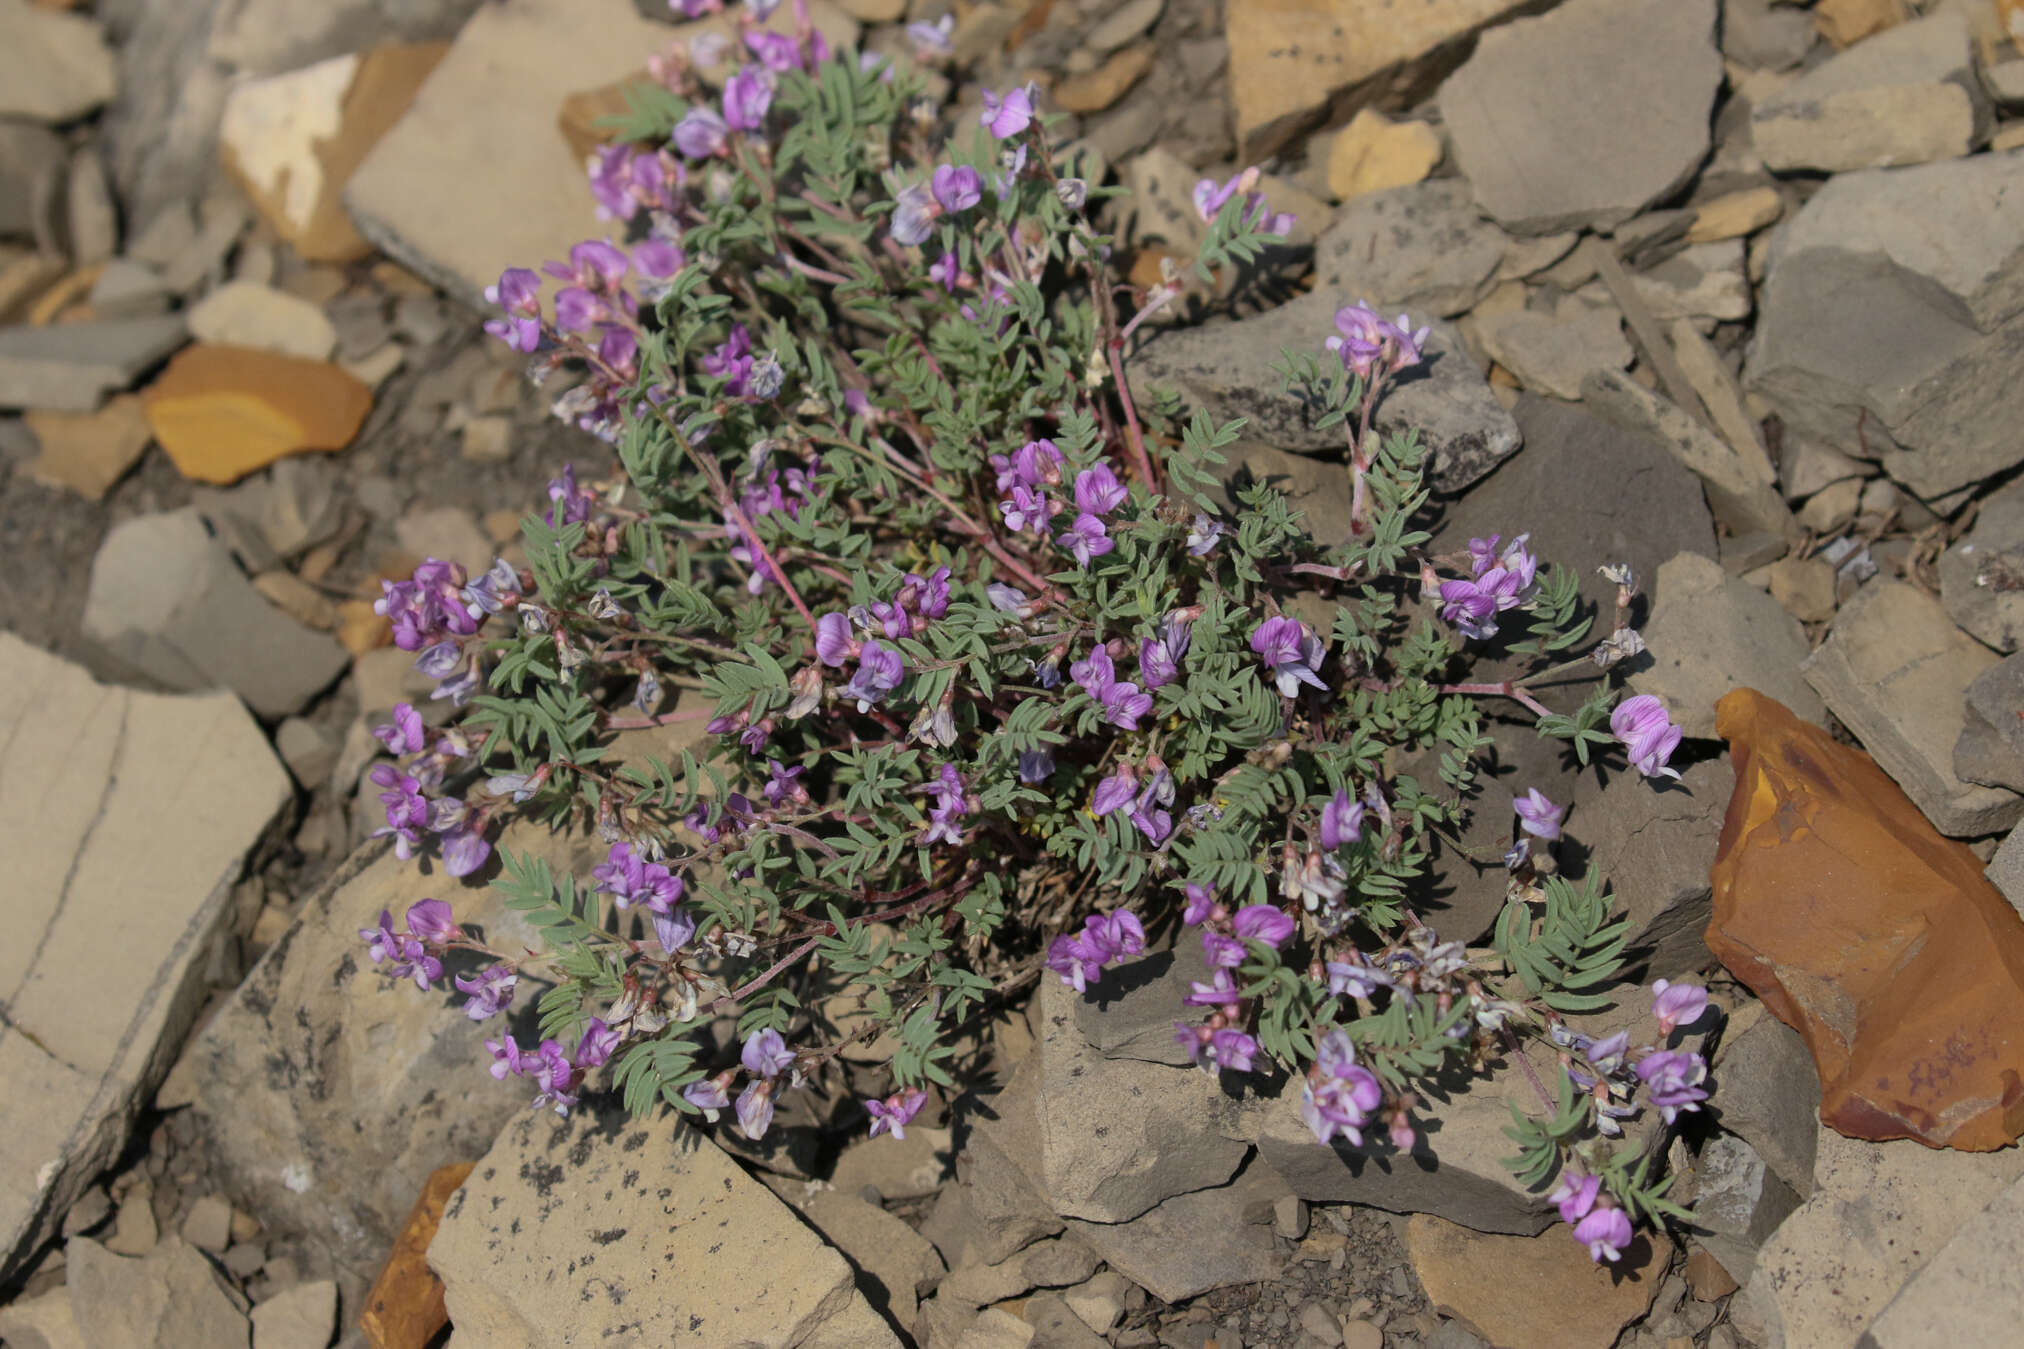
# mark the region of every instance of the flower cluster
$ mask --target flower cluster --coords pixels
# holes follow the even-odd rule
[[[1315,671],[1326,656],[1326,649],[1320,638],[1298,620],[1276,615],[1260,623],[1250,636],[1249,646],[1259,655],[1264,666],[1271,673],[1281,695],[1289,698],[1297,696],[1302,683],[1324,691],[1326,686]]]
[[[1401,314],[1395,324],[1384,320],[1362,300],[1355,305],[1339,309],[1335,316],[1337,332],[1326,339],[1326,348],[1340,357],[1344,367],[1366,382],[1379,382],[1419,363],[1432,329],[1424,327],[1414,331],[1407,316]]]
[[[1498,634],[1497,615],[1529,603],[1536,591],[1537,559],[1525,548],[1529,536],[1521,533],[1499,551],[1500,536],[1469,540],[1471,577],[1441,582],[1442,619],[1454,624],[1468,638],[1486,640]]]
[[[1140,920],[1127,908],[1104,915],[1089,915],[1082,933],[1057,936],[1047,949],[1046,966],[1078,992],[1085,991],[1090,981],[1099,978],[1105,968],[1144,949],[1145,935]]]
[[[441,795],[447,776],[475,755],[470,741],[459,731],[439,735],[430,746],[421,716],[411,703],[396,704],[391,722],[374,727],[373,734],[396,758],[396,762],[375,764],[367,776],[381,790],[378,794],[386,823],[374,832],[374,837],[393,836],[396,856],[405,861],[421,852],[432,838],[439,847],[445,870],[456,878],[471,875],[483,867],[492,852],[484,833],[493,807],[486,805],[473,806],[457,796]]]
[[[1253,1006],[1240,995],[1232,972],[1247,959],[1246,941],[1256,941],[1274,952],[1294,934],[1294,921],[1271,904],[1251,904],[1231,913],[1217,901],[1213,889],[1199,884],[1186,886],[1187,902],[1183,921],[1201,928],[1200,941],[1211,978],[1207,983],[1194,982],[1184,1003],[1213,1009],[1204,1024],[1176,1023],[1176,1039],[1195,1065],[1205,1070],[1249,1071],[1259,1048],[1258,1040],[1244,1030]]]

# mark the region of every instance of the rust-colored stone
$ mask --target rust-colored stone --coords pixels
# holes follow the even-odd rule
[[[630,103],[626,95],[627,87],[650,81],[648,73],[642,69],[620,81],[568,95],[561,103],[557,119],[559,131],[578,160],[586,160],[599,147],[614,140],[616,133],[612,127],[600,124],[607,118],[622,117],[630,111]]]
[[[1764,695],[1745,688],[1726,695],[1717,706],[1717,732],[1729,742],[1737,779],[1711,875],[1715,911],[1707,942],[1718,958],[1806,1040],[1822,1083],[1822,1121],[1848,1137],[1873,1140],[1913,1138],[1929,1146],[1981,1151],[2002,1148],[2024,1132],[2024,921],[1983,875],[1982,864],[1966,846],[1941,836],[1888,776],[1861,752],[1842,745]]]
[[[469,1162],[443,1166],[431,1174],[394,1243],[390,1256],[368,1293],[359,1325],[374,1349],[424,1349],[448,1322],[443,1284],[427,1262],[427,1252],[440,1224],[449,1198],[463,1183],[475,1166]]]

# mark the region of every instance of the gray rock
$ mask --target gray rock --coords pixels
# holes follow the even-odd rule
[[[1684,185],[1707,152],[1713,99],[1722,79],[1721,57],[1714,44],[1715,0],[1573,0],[1540,17],[1519,20],[1484,33],[1473,56],[1440,88],[1439,100],[1457,161],[1485,210],[1507,228],[1524,235],[1618,224]]]
[[[1592,873],[1604,880],[1631,923],[1627,975],[1644,983],[1656,978],[1676,979],[1706,966],[1711,958],[1703,933],[1712,914],[1712,893],[1708,876],[1733,784],[1733,771],[1720,758],[1691,763],[1677,783],[1646,781],[1633,772],[1585,773],[1575,780],[1568,828],[1589,849],[1585,869],[1569,868],[1574,877]]]
[[[634,1124],[614,1100],[593,1106],[588,1100],[564,1120],[545,1112],[519,1112],[447,1205],[428,1253],[458,1335],[486,1345],[696,1342],[787,1349],[791,1346],[897,1348],[899,1339],[855,1289],[850,1265],[708,1137],[681,1121]]]
[[[1765,533],[1788,539],[1797,537],[1798,525],[1774,486],[1767,460],[1743,456],[1670,402],[1618,370],[1594,370],[1583,381],[1585,407],[1610,423],[1663,445],[1681,467],[1700,480],[1711,515],[1733,534]]]
[[[1747,1141],[1779,1180],[1802,1200],[1812,1196],[1820,1124],[1819,1111],[1821,1094],[1817,1070],[1801,1035],[1757,1004],[1750,1004],[1733,1015],[1712,1062],[1714,1088],[1711,1103],[1715,1119],[1724,1131]]]
[[[1051,1293],[1042,1293],[1029,1298],[1022,1309],[1023,1318],[1033,1327],[1036,1349],[1108,1349],[1108,1342],[1091,1328],[1063,1296]]]
[[[1303,527],[1323,547],[1337,547],[1356,537],[1351,529],[1353,486],[1347,465],[1330,457],[1295,454],[1269,445],[1246,440],[1224,448],[1223,485],[1218,494],[1233,516],[1243,509],[1237,493],[1253,485],[1269,486],[1286,496],[1289,507],[1301,514]]]
[[[201,1004],[210,950],[229,924],[229,892],[245,858],[291,793],[285,775],[250,716],[230,696],[168,697],[99,686],[80,669],[0,634],[0,840],[12,877],[1,906],[14,930],[32,937],[0,947],[0,986],[9,990],[0,1037],[0,1128],[9,1144],[0,1154],[0,1279],[11,1280],[124,1147],[131,1123],[165,1075]],[[107,942],[108,923],[122,935]]]
[[[252,1310],[254,1349],[326,1349],[335,1330],[338,1306],[337,1287],[328,1279],[297,1284],[268,1298]]]
[[[1931,285],[1926,293],[1949,317],[1987,333],[2024,309],[2024,222],[2016,204],[2024,198],[2024,149],[1923,165],[1839,174],[1828,181],[1774,236],[1769,262],[1774,269],[1785,259],[1817,249],[1879,255]]]
[[[1984,872],[2019,912],[2024,916],[2024,834],[2013,831],[1999,848]]]
[[[62,139],[43,126],[0,119],[0,237],[32,237],[44,253],[60,254],[59,220],[63,213],[66,155]]]
[[[0,116],[63,124],[85,116],[111,99],[115,91],[114,59],[99,21],[86,15],[65,13],[24,0],[0,0]]]
[[[1735,688],[1750,687],[1778,700],[1803,719],[1823,725],[1827,711],[1797,669],[1812,651],[1802,627],[1766,591],[1730,575],[1720,564],[1698,553],[1683,553],[1662,565],[1655,578],[1652,615],[1643,632],[1649,661],[1632,670],[1628,679],[1634,692],[1657,694],[1688,737],[1715,737],[1715,702]]]
[[[2006,110],[2024,106],[2024,59],[2014,58],[1986,66],[1982,72],[1984,87],[1996,104]]]
[[[160,314],[168,308],[172,295],[157,272],[147,265],[128,258],[114,258],[106,266],[90,291],[89,302],[95,314],[106,319],[139,317]]]
[[[1746,243],[1739,238],[1692,245],[1648,269],[1631,274],[1632,287],[1657,319],[1667,322],[1683,318],[1706,318],[1732,321],[1747,318],[1752,310],[1752,292],[1746,274]]]
[[[1725,1133],[1706,1143],[1693,1170],[1695,1191],[1692,1222],[1697,1239],[1738,1283],[1747,1283],[1756,1266],[1758,1252],[1782,1221],[1800,1206],[1800,1198],[1768,1169],[1762,1158],[1742,1139]]]
[[[1633,352],[1622,334],[1622,318],[1613,308],[1594,308],[1577,304],[1572,314],[1563,317],[1523,309],[1483,319],[1477,327],[1486,352],[1530,390],[1571,401],[1581,398],[1583,378],[1594,369],[1620,370],[1632,363]]]
[[[1991,732],[2011,754],[2024,754],[2024,704],[2024,655],[2013,655],[1990,668],[1969,685],[1966,697],[1968,710],[1981,716],[1989,725]]]
[[[1192,1058],[1175,1038],[1176,1023],[1194,1020],[1200,1013],[1183,1002],[1193,982],[1209,982],[1210,974],[1199,943],[1193,933],[1183,933],[1172,948],[1151,951],[1109,972],[1073,1005],[1075,1025],[1087,1042],[1105,1057],[1134,1059],[1176,1067],[1189,1067]]]
[[[174,690],[231,687],[261,716],[275,719],[296,711],[347,668],[349,655],[330,637],[307,628],[268,602],[237,568],[226,548],[209,534],[194,508],[128,520],[109,532],[94,562],[82,627],[85,635],[112,663]]]
[[[524,981],[505,1022],[473,1023],[457,999],[396,985],[366,962],[356,933],[387,909],[397,916],[424,896],[448,900],[460,924],[480,926],[494,942],[546,945],[478,877],[460,881],[397,859],[378,842],[346,861],[323,887],[306,898],[296,920],[198,1036],[178,1068],[213,1146],[220,1179],[242,1204],[261,1215],[271,1233],[300,1244],[312,1275],[337,1279],[350,1318],[425,1180],[440,1165],[480,1158],[503,1123],[526,1112],[526,1093],[490,1079],[483,1042],[505,1030],[526,1044],[538,1039],[534,1006],[544,987]],[[494,843],[500,851],[541,857],[559,872],[580,871],[589,859],[577,839],[514,823]]]
[[[1614,607],[1614,586],[1595,575],[1597,566],[1622,561],[1648,579],[1664,561],[1685,550],[1715,556],[1714,528],[1707,511],[1695,498],[1696,479],[1656,439],[1615,426],[1581,409],[1526,394],[1512,410],[1526,443],[1541,450],[1519,455],[1455,503],[1438,527],[1434,551],[1462,550],[1469,538],[1530,531],[1533,549],[1544,563],[1566,566],[1580,577],[1583,596],[1606,616]]]
[[[1886,29],[1841,52],[1751,108],[1751,133],[1757,152],[1773,171],[1813,170],[1830,172],[1926,162],[1963,155],[1986,138],[1991,111],[1976,75],[1967,20],[1958,10],[1945,11]]]
[[[1724,56],[1749,68],[1780,71],[1799,65],[1819,38],[1812,14],[1797,6],[1766,0],[1723,0],[1721,45]]]
[[[1283,1181],[1255,1161],[1228,1184],[1171,1198],[1131,1221],[1114,1225],[1069,1219],[1069,1230],[1090,1246],[1113,1269],[1166,1302],[1178,1302],[1222,1286],[1261,1282],[1277,1278],[1287,1263],[1286,1248],[1276,1239],[1269,1218],[1263,1223],[1246,1222],[1244,1215],[1261,1204],[1268,1215],[1272,1204],[1287,1191]]]
[[[1941,832],[1956,837],[1977,837],[2006,829],[2024,815],[2024,798],[2011,791],[1963,783],[1953,770],[1953,750],[1964,724],[1964,696],[1969,685],[1998,659],[1954,626],[1937,600],[1904,583],[1878,578],[1840,608],[1825,642],[1802,666],[1806,676],[1828,706]]]
[[[94,411],[108,394],[129,387],[144,372],[161,361],[185,342],[185,326],[179,315],[40,326],[0,327],[0,407],[77,411]]]
[[[178,1239],[171,1239],[146,1257],[135,1260],[114,1255],[87,1238],[73,1238],[66,1249],[66,1275],[72,1309],[84,1343],[114,1349],[146,1345],[169,1349],[194,1349],[247,1344],[249,1329],[244,1300],[225,1283],[199,1251]]]
[[[2024,1182],[2012,1182],[1966,1223],[1906,1282],[1858,1340],[1856,1349],[1945,1349],[1949,1346],[2002,1343],[2017,1334],[2017,1310],[2024,1305]]]
[[[1338,304],[1364,299],[1386,312],[1404,308],[1418,321],[1426,314],[1449,318],[1475,307],[1495,284],[1502,264],[1517,242],[1482,215],[1463,180],[1437,179],[1360,195],[1343,206],[1316,242],[1316,290],[1340,296]]]
[[[2000,720],[1994,721],[1971,699],[1965,709],[1963,730],[1954,747],[1953,766],[1956,775],[1962,782],[2024,791],[2024,756],[2006,739],[1999,728],[2004,721],[2014,724],[2017,704],[2013,702],[1997,714]]]
[[[1082,1282],[1093,1274],[1100,1262],[1094,1251],[1076,1236],[1064,1234],[1038,1240],[996,1264],[967,1263],[950,1271],[937,1288],[936,1296],[981,1306],[1016,1297],[1036,1287],[1065,1287]]]
[[[901,1219],[851,1193],[835,1190],[813,1193],[797,1206],[800,1212],[854,1267],[857,1289],[875,1311],[901,1328],[913,1325],[921,1296],[933,1289],[944,1273],[944,1262],[931,1243]]]
[[[1156,333],[1127,360],[1127,377],[1136,398],[1148,398],[1156,387],[1171,387],[1219,421],[1246,417],[1245,435],[1291,451],[1342,450],[1347,440],[1340,426],[1322,429],[1312,424],[1321,414],[1284,391],[1284,379],[1274,371],[1288,349],[1327,357],[1321,343],[1334,331],[1334,314],[1346,297],[1315,292],[1250,319],[1212,321],[1196,328]],[[1416,429],[1431,453],[1430,480],[1442,491],[1461,491],[1518,450],[1521,440],[1510,414],[1498,403],[1452,326],[1435,320],[1423,363],[1385,392],[1374,422],[1384,436]]]
[[[1970,532],[1946,550],[1938,561],[1942,600],[1950,616],[1959,626],[1998,652],[2009,653],[2024,645],[2024,478],[2005,485],[1983,499]]]
[[[75,155],[70,165],[67,193],[67,212],[69,252],[73,264],[80,267],[107,262],[118,250],[119,225],[116,205],[111,197],[103,158],[94,146],[86,146]]]

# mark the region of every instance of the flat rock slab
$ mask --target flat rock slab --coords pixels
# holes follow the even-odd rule
[[[1458,163],[1484,209],[1507,228],[1524,235],[1617,225],[1684,184],[1706,154],[1713,99],[1723,77],[1721,56],[1714,43],[1716,0],[1570,0],[1543,16],[1516,21],[1483,34],[1472,57],[1440,87],[1440,104]]]
[[[1270,1222],[1249,1222],[1245,1215],[1267,1210],[1287,1193],[1285,1183],[1267,1168],[1253,1164],[1226,1186],[1174,1196],[1128,1223],[1106,1224],[1070,1219],[1067,1227],[1113,1268],[1166,1302],[1178,1302],[1227,1285],[1263,1282],[1277,1278],[1287,1264],[1288,1250],[1275,1236]]]
[[[187,339],[186,323],[180,314],[43,326],[0,327],[0,407],[86,412],[95,410],[108,394],[127,388],[145,371],[165,358]]]
[[[1503,1349],[1610,1349],[1626,1324],[1643,1316],[1653,1301],[1673,1251],[1665,1236],[1640,1235],[1613,1264],[1597,1264],[1564,1227],[1532,1237],[1486,1234],[1425,1214],[1412,1217],[1404,1227],[1407,1251],[1430,1301],[1441,1314],[1463,1319]]]
[[[1677,980],[1705,967],[1711,958],[1703,934],[1712,910],[1708,874],[1733,786],[1733,772],[1719,756],[1685,766],[1679,781],[1647,780],[1632,771],[1584,772],[1575,779],[1568,829],[1589,849],[1585,868],[1605,881],[1632,924],[1627,950],[1628,972],[1642,983],[1657,978]]]
[[[1803,628],[1768,592],[1731,575],[1718,563],[1698,553],[1682,553],[1662,564],[1655,577],[1651,617],[1643,631],[1650,663],[1633,669],[1628,681],[1635,692],[1658,695],[1688,737],[1707,738],[1715,735],[1715,704],[1732,689],[1750,686],[1783,703],[1803,719],[1824,724],[1827,710],[1798,668],[1811,652]]]
[[[1979,1151],[2005,1147],[2024,1131],[2024,1095],[2017,1090],[2017,1064],[2024,1051],[2024,921],[1984,875],[1981,861],[1965,846],[1940,836],[1874,761],[1751,690],[1725,697],[1717,719],[1736,766],[1737,785],[1712,871],[1715,910],[1707,939],[1724,965],[1805,1038],[1822,1084],[1822,1122],[1854,1138],[1915,1138],[1929,1146]]]
[[[1822,698],[1941,833],[1956,837],[1976,837],[2003,831],[2024,815],[2024,797],[2007,790],[1963,782],[1954,771],[1954,751],[1966,723],[1964,699],[1970,684],[1999,658],[1956,628],[1938,600],[1905,583],[1879,579],[1858,592],[1837,614],[1827,640],[1803,665],[1804,674]]]
[[[1888,29],[1845,50],[1750,109],[1754,149],[1774,171],[1811,170],[1829,172],[1919,163],[1965,155],[1987,131],[1989,105],[1975,72],[1968,22],[1960,12],[1950,10]]]
[[[0,897],[11,938],[0,949],[0,1132],[0,1277],[10,1279],[102,1169],[118,1158],[134,1118],[170,1065],[204,995],[201,972],[244,857],[291,795],[290,783],[256,723],[230,694],[177,698],[97,685],[83,670],[0,633],[0,855],[8,858],[9,880]]]
[[[344,197],[362,233],[383,251],[475,309],[483,307],[482,293],[506,267],[537,267],[545,260],[563,258],[573,243],[610,234],[613,225],[597,218],[582,164],[556,129],[555,110],[568,95],[608,83],[617,74],[636,69],[670,41],[669,27],[642,16],[628,0],[577,0],[567,4],[511,0],[479,8],[418,93],[406,117],[380,140],[352,178]]]
[[[1938,562],[1942,601],[1948,613],[1961,628],[1997,652],[2012,653],[2024,644],[2024,479],[2012,481],[1982,499],[1971,530],[1942,554]]]
[[[897,1349],[899,1340],[856,1291],[850,1264],[709,1138],[676,1119],[633,1123],[612,1103],[580,1107],[567,1118],[525,1112],[510,1122],[449,1203],[429,1250],[457,1336],[490,1346],[582,1346],[632,1343],[662,1346]]]
[[[2024,1304],[2024,1182],[2013,1182],[1961,1228],[1899,1291],[1860,1339],[1861,1349],[1943,1349],[1964,1344],[1999,1344],[2017,1335],[2017,1309]]]
[[[345,1297],[347,1321],[428,1178],[439,1167],[481,1157],[504,1122],[527,1107],[528,1093],[520,1083],[494,1082],[483,1041],[509,1029],[523,1045],[538,1041],[534,1004],[543,988],[524,979],[505,1021],[471,1022],[461,995],[395,983],[368,962],[357,930],[372,926],[382,908],[399,917],[422,897],[446,899],[460,925],[480,927],[499,949],[547,949],[543,937],[507,911],[482,874],[463,882],[400,860],[378,842],[353,856],[324,887],[306,900],[298,918],[192,1045],[176,1076],[186,1082],[234,1195],[278,1232],[301,1236],[325,1260]],[[573,837],[514,823],[496,841],[497,850],[541,857],[559,871],[587,872],[587,858]],[[445,974],[471,972],[451,961]]]

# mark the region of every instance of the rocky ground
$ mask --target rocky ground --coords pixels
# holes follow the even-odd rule
[[[1430,916],[1448,937],[1479,939],[1503,902],[1503,875],[1474,868],[1525,785],[1574,804],[1563,868],[1607,876],[1633,924],[1641,978],[1709,978],[1714,1108],[1647,1137],[1668,1155],[1695,1220],[1598,1271],[1504,1168],[1502,1082],[1459,1083],[1419,1152],[1353,1157],[1316,1146],[1275,1084],[1228,1090],[1171,1057],[1185,951],[1085,1002],[1051,981],[974,1025],[958,1052],[973,1089],[933,1106],[904,1142],[838,1135],[823,1101],[789,1101],[767,1148],[588,1106],[567,1120],[532,1115],[481,1071],[483,1033],[449,1000],[390,993],[358,969],[355,930],[425,894],[455,894],[460,920],[514,933],[495,896],[396,864],[371,846],[370,725],[420,686],[369,600],[429,554],[483,567],[566,462],[603,472],[605,447],[557,421],[479,325],[483,285],[601,231],[581,179],[587,108],[679,33],[656,0],[0,1],[0,626],[0,850],[12,863],[0,989],[0,1336],[9,1346],[397,1346],[517,1344],[678,1344],[1654,1349],[2006,1343],[2023,1308],[2024,1162],[2017,1151],[2024,842],[2004,843],[2024,801],[2024,11],[2020,0],[979,0],[812,0],[832,41],[897,50],[904,20],[955,15],[951,124],[973,117],[982,91],[1031,77],[1126,189],[1114,223],[1141,280],[1200,239],[1192,184],[1255,162],[1298,230],[1260,277],[1194,295],[1132,355],[1131,377],[1253,421],[1232,469],[1284,485],[1322,536],[1348,512],[1339,450],[1271,390],[1281,347],[1313,345],[1352,298],[1434,323],[1428,371],[1387,397],[1381,421],[1420,427],[1433,449],[1443,538],[1526,529],[1549,560],[1632,562],[1653,595],[1637,691],[1661,694],[1691,737],[1680,789],[1572,775],[1515,724]],[[1752,805],[1800,781],[1821,811],[1799,835]],[[506,845],[576,864],[580,841],[526,832]]]

